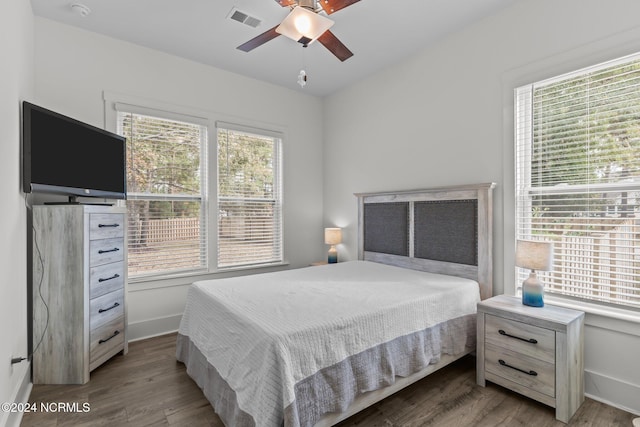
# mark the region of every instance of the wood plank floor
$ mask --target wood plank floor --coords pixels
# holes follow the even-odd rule
[[[90,382],[84,385],[57,386],[37,384],[32,390],[30,402],[35,404],[68,402],[77,404],[81,409],[83,403],[88,403],[90,410],[84,413],[66,413],[62,411],[54,413],[25,413],[21,426],[204,426],[224,427],[198,387],[186,373],[185,366],[175,360],[175,333],[132,343],[126,356],[118,355],[92,373]],[[339,427],[442,426],[521,426],[560,427],[566,425],[555,420],[553,409],[490,383],[484,388],[475,385],[475,358],[467,356],[341,423]],[[633,415],[587,398],[568,426],[632,426]]]

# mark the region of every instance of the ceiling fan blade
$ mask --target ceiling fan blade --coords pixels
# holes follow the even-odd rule
[[[318,1],[324,10],[329,15],[338,11],[361,0],[318,0]],[[285,1],[287,0],[282,0]]]
[[[272,28],[237,47],[237,49],[241,50],[245,52],[248,52],[254,49],[271,40],[280,35],[279,33],[275,31],[278,26],[278,24]]]
[[[344,62],[347,59],[354,55],[330,30],[328,30],[320,36],[317,40],[339,59],[339,60]]]
[[[283,7],[287,7],[295,5],[297,5],[297,0],[274,0],[278,3]],[[320,0],[323,1],[325,0]]]

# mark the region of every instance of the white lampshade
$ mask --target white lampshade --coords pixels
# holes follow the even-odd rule
[[[325,243],[331,245],[335,245],[341,243],[342,239],[342,230],[339,228],[325,228]]]
[[[307,45],[313,42],[332,26],[335,22],[330,19],[316,13],[304,7],[296,6],[290,13],[281,23],[276,29],[276,32],[301,43]]]
[[[533,270],[542,271],[550,271],[553,267],[553,243],[549,242],[521,240],[518,240],[516,248],[516,266]]]

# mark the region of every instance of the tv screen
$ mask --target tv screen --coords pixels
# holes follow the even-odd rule
[[[126,199],[126,138],[30,103],[25,101],[23,105],[23,187],[25,192],[40,192],[61,194],[70,196],[70,200],[78,196]]]

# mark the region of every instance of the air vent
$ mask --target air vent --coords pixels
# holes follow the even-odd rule
[[[250,26],[254,28],[258,27],[261,23],[261,20],[255,17],[251,16],[246,13],[241,11],[234,7],[227,16],[228,18],[244,24]]]

